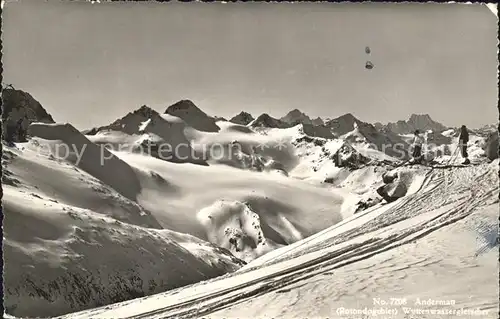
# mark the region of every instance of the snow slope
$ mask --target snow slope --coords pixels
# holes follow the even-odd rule
[[[276,250],[253,261],[235,273],[173,291],[89,311],[69,315],[61,318],[196,318],[346,318],[371,317],[362,314],[354,315],[351,311],[391,311],[389,318],[436,318],[436,314],[454,313],[464,317],[496,318],[498,313],[498,200],[499,196],[498,175],[498,160],[492,163],[474,167],[443,169],[426,169],[412,185],[408,196],[386,205],[378,205],[299,242]],[[374,297],[386,302],[385,306],[374,303]],[[429,300],[442,304],[434,305],[421,305]]]
[[[238,269],[243,263],[227,251],[192,236],[180,234],[162,228],[160,224],[147,210],[80,168],[70,163],[53,158],[39,152],[39,142],[32,140],[15,148],[4,147],[3,167],[6,178],[3,187],[4,276],[5,306],[8,313],[19,316],[53,316],[156,293],[220,275]]]
[[[260,216],[260,227],[265,227],[264,236],[271,239],[279,238],[282,244],[294,242],[336,223],[352,214],[354,207],[344,206],[345,200],[353,194],[343,190],[320,188],[299,180],[295,180],[279,174],[271,174],[264,172],[244,171],[224,165],[203,166],[191,164],[180,165],[166,162],[150,157],[127,153],[114,153],[141,172],[140,177],[142,191],[138,199],[141,206],[149,210],[162,225],[176,231],[188,233],[203,239],[208,239],[207,230],[197,217],[200,210],[209,207],[222,200],[244,202],[248,203],[252,210]],[[156,174],[166,181],[163,185],[156,183],[150,172]]]

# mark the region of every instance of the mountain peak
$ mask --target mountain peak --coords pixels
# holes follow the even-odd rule
[[[159,113],[146,105],[142,105],[140,108],[132,112],[132,114],[143,115],[141,116],[148,117],[148,118],[154,115],[159,115]]]
[[[417,129],[422,131],[431,130],[435,132],[441,132],[447,129],[447,127],[440,123],[435,121],[431,118],[429,114],[411,114],[407,121],[403,121],[401,120],[394,123],[389,123],[385,126],[385,130],[391,131],[397,134],[408,134],[412,133]]]
[[[319,126],[324,125],[324,122],[322,118],[321,117],[317,117],[317,118],[312,120],[312,124],[316,126]]]
[[[286,123],[291,125],[302,124],[312,124],[312,120],[304,113],[297,109],[293,109],[293,110],[289,112],[283,117],[280,120]]]
[[[289,127],[289,124],[279,119],[276,119],[272,117],[267,113],[263,113],[249,124],[253,127],[257,127],[276,128],[284,128]]]
[[[214,123],[216,122],[214,118],[208,115],[195,105],[191,100],[183,99],[173,104],[166,109],[165,113],[180,118],[187,124],[193,128],[200,131],[211,132],[216,132],[221,129]]]
[[[253,121],[254,120],[253,116],[249,113],[242,111],[240,113],[230,119],[230,122],[241,125],[247,125]]]
[[[411,114],[410,119],[409,117],[409,121],[415,120],[422,119],[432,120],[429,114]]]
[[[183,99],[169,106],[164,113],[174,115],[171,113],[173,113],[179,110],[196,110],[200,112],[202,112],[191,100],[187,99]]]
[[[349,123],[351,126],[353,123],[360,122],[352,113],[347,113],[339,117],[330,120],[327,122],[336,123],[343,122],[345,123]]]
[[[304,114],[304,113],[300,111],[300,110],[296,108],[296,109],[291,110],[288,114],[292,114],[296,115],[294,114],[299,115]]]

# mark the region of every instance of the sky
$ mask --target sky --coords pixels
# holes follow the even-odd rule
[[[450,126],[466,125],[473,128],[498,122],[497,91],[497,18],[483,5],[450,4],[312,3],[169,3],[149,2],[93,3],[72,1],[8,0],[3,7],[3,52],[4,82],[29,93],[42,104],[57,122],[68,122],[81,129],[105,125],[145,104],[162,113],[170,105],[181,99],[190,99],[209,115],[229,118],[243,110],[257,116],[265,112],[277,118],[296,108],[313,117],[333,118],[350,112],[365,122],[391,122],[408,119],[411,114],[430,114],[433,119]],[[371,71],[364,68],[367,59],[375,65]],[[365,46],[370,46],[371,55],[365,53]]]

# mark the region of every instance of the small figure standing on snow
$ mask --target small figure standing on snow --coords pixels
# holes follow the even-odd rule
[[[459,146],[461,150],[462,157],[465,158],[463,164],[470,164],[470,162],[468,158],[467,148],[467,144],[469,140],[469,136],[468,131],[465,125],[462,125],[460,130],[459,141]]]
[[[413,144],[413,155],[414,163],[420,163],[422,158],[422,146],[424,142],[424,138],[421,135],[419,130],[416,130],[414,133],[415,136]]]

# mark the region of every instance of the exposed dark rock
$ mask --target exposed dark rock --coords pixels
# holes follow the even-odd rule
[[[412,114],[408,121],[398,121],[394,123],[389,123],[384,127],[390,131],[399,134],[412,134],[415,130],[426,131],[431,130],[436,133],[439,133],[446,130],[448,128],[440,123],[435,121],[427,114]]]
[[[30,124],[34,122],[54,123],[52,116],[46,111],[38,101],[33,98],[30,94],[23,91],[11,88],[4,88],[2,92],[2,139],[10,143],[13,142],[26,142],[28,133],[27,131]]]
[[[264,113],[254,120],[250,125],[250,126],[255,127],[276,128],[287,128],[291,127],[291,125],[280,120],[272,117],[266,113]]]
[[[247,125],[254,120],[253,116],[251,114],[242,111],[237,115],[230,119],[230,122],[237,124],[243,125]]]
[[[217,132],[221,129],[215,124],[216,120],[199,109],[192,101],[188,100],[182,100],[170,106],[169,106],[165,112],[165,114],[169,114],[181,118],[188,125],[195,129],[200,131],[211,132]]]

